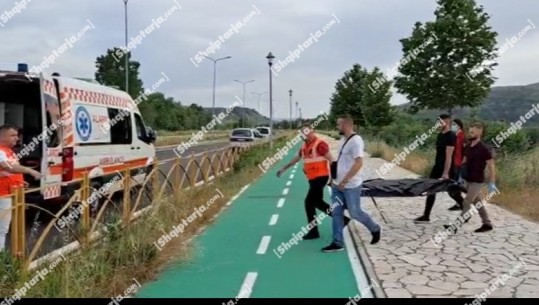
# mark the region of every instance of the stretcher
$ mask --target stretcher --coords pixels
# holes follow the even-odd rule
[[[374,197],[413,197],[426,196],[442,192],[446,192],[451,188],[459,187],[462,191],[466,191],[455,181],[450,179],[446,180],[442,180],[429,178],[417,178],[413,179],[410,178],[398,179],[389,180],[383,179],[373,179],[365,180],[362,185],[362,197],[370,197],[386,224],[387,222]]]

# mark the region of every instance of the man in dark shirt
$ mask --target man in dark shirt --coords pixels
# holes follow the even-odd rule
[[[484,130],[484,126],[480,123],[471,124],[469,131],[469,144],[465,149],[463,164],[463,169],[462,176],[466,182],[467,190],[467,194],[463,202],[463,210],[460,216],[460,221],[463,217],[466,223],[471,216],[471,203],[477,209],[482,220],[483,225],[474,232],[484,232],[492,230],[493,228],[484,204],[484,200],[480,198],[481,190],[485,181],[485,170],[488,165],[489,178],[488,191],[490,196],[497,190],[495,184],[495,168],[492,154],[486,145],[480,140]],[[447,230],[451,225],[444,225]]]
[[[450,130],[451,126],[451,118],[448,114],[443,114],[438,118],[443,121],[443,125],[441,127],[441,132],[438,134],[436,144],[436,150],[435,163],[428,178],[445,179],[450,179],[457,180],[454,162],[453,153],[456,142],[456,135]],[[430,221],[430,214],[436,199],[436,194],[427,196],[424,213],[418,218],[413,221],[417,223],[428,222]],[[455,188],[451,188],[447,190],[449,194],[457,203],[462,201],[463,199],[460,192]]]

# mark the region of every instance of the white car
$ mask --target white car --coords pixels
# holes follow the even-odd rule
[[[264,127],[260,126],[262,127],[256,127],[256,131],[257,129],[263,137],[268,138],[270,134],[270,128],[268,127]]]
[[[235,147],[248,145],[253,143],[258,140],[262,139],[263,137],[257,130],[249,128],[236,128],[231,132],[230,137],[230,145]]]

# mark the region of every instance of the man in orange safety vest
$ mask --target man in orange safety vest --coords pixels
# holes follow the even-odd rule
[[[316,135],[310,124],[304,124],[301,130],[305,141],[298,153],[291,161],[280,169],[277,173],[277,177],[280,177],[284,172],[302,159],[304,160],[303,170],[309,183],[309,189],[304,203],[308,224],[312,224],[312,229],[302,238],[305,240],[312,239],[316,239],[320,237],[317,222],[315,220],[316,208],[331,216],[330,206],[324,200],[324,188],[328,184],[330,176],[330,164],[333,160],[328,143]],[[345,226],[349,222],[349,218],[345,216],[344,221]]]

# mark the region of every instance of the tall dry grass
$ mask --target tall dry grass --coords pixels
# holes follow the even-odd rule
[[[202,228],[212,223],[214,216],[226,206],[226,202],[245,185],[255,180],[261,173],[257,166],[267,155],[270,146],[266,144],[246,152],[231,172],[227,173],[227,177],[216,180],[207,185],[187,191],[178,192],[172,197],[156,199],[153,212],[143,215],[135,222],[124,228],[117,225],[108,225],[104,239],[90,247],[75,254],[67,256],[67,260],[60,263],[42,279],[35,282],[27,292],[25,297],[114,297],[121,294],[136,281],[141,284],[155,278],[159,271],[172,261],[186,261],[193,250],[188,242]],[[35,273],[22,277],[20,270],[20,265],[9,257],[4,257],[4,264],[0,265],[0,295],[9,296],[34,277]],[[206,204],[211,199],[215,200],[209,208],[187,225],[182,233],[168,242],[160,251],[157,246],[159,238],[170,232],[192,214],[196,208]],[[287,139],[281,139],[274,142],[277,147],[285,145]],[[43,267],[39,267],[36,271],[47,268],[47,264]]]

